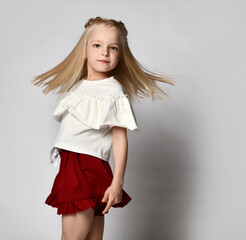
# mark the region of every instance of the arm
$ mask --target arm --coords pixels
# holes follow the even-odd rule
[[[125,128],[117,127],[113,127],[112,130],[113,151],[114,167],[114,176],[112,182],[110,186],[105,192],[102,202],[107,202],[107,205],[103,212],[103,214],[107,213],[111,206],[122,201],[122,189],[124,181],[124,177],[127,161],[128,142],[127,137],[127,129]]]
[[[123,187],[124,181],[124,177],[127,161],[128,144],[127,135],[127,129],[125,128],[118,127],[114,127],[112,128],[113,150],[114,170],[114,175],[113,179],[112,184],[118,186]]]

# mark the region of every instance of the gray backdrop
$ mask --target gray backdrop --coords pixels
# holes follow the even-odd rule
[[[61,239],[61,216],[56,215],[56,209],[43,204],[49,193],[58,169],[49,163],[49,152],[54,142],[59,125],[51,116],[57,104],[57,96],[51,94],[43,95],[42,89],[31,85],[30,80],[35,76],[52,68],[69,54],[81,36],[86,21],[91,17],[100,16],[124,21],[129,33],[129,45],[136,58],[144,65],[153,70],[169,74],[179,80],[175,86],[159,84],[171,97],[166,100],[152,102],[150,98],[134,105],[140,130],[136,132],[128,131],[129,143],[129,152],[124,188],[133,199],[124,209],[111,208],[105,223],[105,240],[146,240],[150,239],[181,240],[244,240],[246,236],[245,144],[245,57],[246,53],[245,42],[245,1],[84,1],[25,1],[0,1],[1,51],[1,93],[0,97],[1,115],[1,166],[0,170],[1,188],[1,225],[0,238],[5,240],[20,239],[50,240]],[[113,166],[112,155],[109,163]]]

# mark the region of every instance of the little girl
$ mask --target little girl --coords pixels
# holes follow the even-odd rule
[[[85,25],[85,29],[80,39],[70,54],[59,64],[50,70],[36,77],[31,81],[36,85],[47,85],[43,92],[47,93],[60,87],[59,93],[63,96],[52,115],[54,119],[61,123],[55,143],[50,152],[50,162],[57,166],[57,157],[60,156],[60,164],[59,171],[55,178],[51,192],[44,203],[57,208],[57,215],[62,214],[62,240],[71,239],[102,239],[104,228],[104,214],[108,213],[111,207],[117,208],[126,206],[132,199],[123,189],[124,177],[126,167],[128,146],[127,135],[127,130],[137,130],[138,126],[132,106],[133,99],[143,96],[160,97],[168,95],[156,85],[156,81],[165,82],[174,86],[174,81],[163,76],[150,71],[143,67],[134,57],[129,48],[127,38],[127,30],[123,22],[104,18],[98,17],[89,19]],[[114,175],[110,167],[109,161],[111,147],[113,147]],[[52,76],[52,80],[44,81]]]

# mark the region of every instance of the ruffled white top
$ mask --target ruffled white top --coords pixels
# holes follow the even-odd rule
[[[123,87],[112,75],[111,77],[100,80],[81,80],[70,89],[59,103],[51,116],[60,123],[60,125],[54,145],[50,152],[50,163],[55,163],[55,168],[57,165],[57,158],[59,154],[59,149],[65,149],[70,151],[92,155],[108,162],[112,145],[112,127],[117,126],[127,128],[131,130],[138,129],[136,118],[133,108]]]

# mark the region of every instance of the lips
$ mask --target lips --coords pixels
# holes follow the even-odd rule
[[[106,60],[98,60],[99,62],[108,63],[110,62]]]

